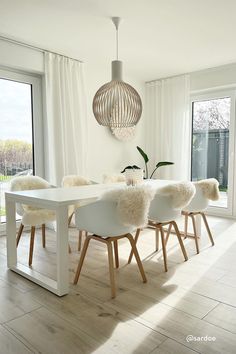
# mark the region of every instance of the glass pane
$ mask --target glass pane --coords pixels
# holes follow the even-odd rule
[[[192,180],[194,181],[212,177],[218,179],[220,186],[220,200],[216,202],[211,202],[211,205],[227,208],[228,173],[229,140],[230,116],[230,110],[231,100],[229,97],[193,102],[193,123],[192,146]]]
[[[0,218],[1,222],[5,222],[5,203],[4,192],[9,189],[9,182],[12,177],[17,175],[32,174],[33,169],[32,138],[32,112],[31,85],[23,83],[2,79],[0,79],[0,162]]]

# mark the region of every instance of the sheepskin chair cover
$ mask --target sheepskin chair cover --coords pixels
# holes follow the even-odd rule
[[[62,187],[66,187],[64,188],[76,186],[87,185],[91,184],[91,181],[81,176],[75,175],[66,175],[68,176],[64,176],[62,182]]]
[[[106,175],[107,174],[103,175],[103,183],[114,183],[125,182],[125,176],[122,174]]]
[[[21,221],[23,225],[28,225],[32,226],[44,224],[44,223],[55,220],[55,212],[51,210],[43,209],[28,205],[20,204],[17,203],[17,213],[22,216],[22,221]],[[47,181],[42,178],[38,176],[19,176],[21,177],[16,177],[11,180],[10,186],[10,190],[13,191],[33,190],[40,189],[46,189],[52,187]]]
[[[88,185],[92,184],[91,181],[81,176],[77,175],[67,175],[63,177],[62,182],[62,187],[67,188],[73,187],[77,186]],[[69,206],[68,211],[68,216],[70,216],[75,210],[75,209],[80,207],[81,205],[81,203],[76,203],[75,205]]]
[[[23,176],[15,177],[11,180],[10,185],[10,190],[13,191],[33,190],[38,189],[43,189],[50,188],[51,186],[47,181],[42,178],[38,176],[34,176],[28,175],[27,176]]]
[[[126,226],[131,226],[140,227],[145,226],[148,222],[148,215],[150,203],[153,198],[155,194],[155,190],[149,186],[143,186],[129,187],[125,186],[125,187],[109,191],[105,193],[101,196],[101,199],[116,201],[117,205],[117,212],[121,223]]]
[[[202,191],[203,195],[208,199],[214,201],[220,200],[219,199],[220,195],[219,194],[219,182],[214,178],[208,178],[210,179],[201,180],[197,182],[194,182],[195,185],[199,186]]]
[[[161,195],[167,196],[171,196],[171,201],[173,209],[181,209],[188,205],[192,199],[196,191],[196,190],[193,183],[184,181],[180,182],[171,184],[168,185],[158,189],[157,193]]]

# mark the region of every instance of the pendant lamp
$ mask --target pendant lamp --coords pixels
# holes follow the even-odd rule
[[[122,61],[118,60],[118,30],[121,18],[117,17],[112,17],[112,22],[114,23],[116,30],[116,49],[117,55],[116,60],[112,61],[112,80],[104,85],[97,91],[93,100],[93,113],[98,123],[103,126],[107,126],[113,128],[118,128],[131,127],[136,125],[141,117],[142,109],[142,104],[140,96],[133,87],[123,81],[122,76]]]

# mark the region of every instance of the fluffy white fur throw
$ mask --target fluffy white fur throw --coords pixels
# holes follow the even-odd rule
[[[194,187],[193,183],[189,182],[182,181],[182,182],[170,184],[159,189],[158,189],[157,193],[161,195],[171,196],[172,203],[172,207],[175,209],[181,209],[188,205],[189,203],[192,199],[196,191],[195,187]]]
[[[113,183],[124,182],[125,180],[125,176],[122,174],[106,175],[107,174],[103,175],[103,183]]]
[[[11,180],[10,186],[10,190],[13,191],[19,191],[28,190],[41,189],[50,188],[51,186],[47,181],[42,178],[38,176],[32,176],[28,175],[30,176],[22,176],[16,177]]]
[[[78,186],[89,185],[93,183],[89,180],[81,176],[75,175],[66,175],[68,176],[64,176],[62,180],[62,187],[66,188]],[[75,209],[80,207],[81,205],[81,203],[77,203],[74,205],[69,206],[68,211],[68,216],[70,216],[75,210]]]
[[[39,225],[51,221],[55,220],[55,212],[51,210],[43,209],[28,205],[20,204],[17,203],[17,213],[22,216],[22,225]],[[16,177],[11,180],[10,189],[12,191],[21,191],[26,190],[43,189],[50,188],[51,186],[47,181],[40,177],[36,176],[19,176],[21,177]]]
[[[54,211],[45,209],[36,209],[34,210],[26,211],[23,215],[21,220],[22,224],[26,226],[27,225],[33,226],[37,225],[41,225],[47,222],[50,222],[55,220],[56,216]]]
[[[22,176],[16,177],[11,180],[10,186],[10,190],[13,191],[21,191],[27,190],[46,189],[51,187],[51,186],[47,181],[42,178],[38,176],[34,176],[28,175],[30,176]],[[18,214],[22,216],[24,212],[31,211],[36,211],[40,209],[33,206],[21,204],[17,203],[16,207],[17,211]]]
[[[196,185],[200,187],[202,191],[204,196],[210,200],[215,201],[219,199],[219,183],[216,179],[212,178],[208,178],[210,179],[201,180],[197,182],[193,183]]]
[[[125,187],[109,191],[102,195],[101,199],[116,201],[117,203],[117,210],[121,224],[129,226],[130,225],[137,227],[141,227],[147,224],[148,220],[148,214],[150,203],[153,198],[155,194],[155,190],[149,186],[145,186],[127,187]]]
[[[69,187],[78,186],[87,185],[91,184],[91,181],[81,176],[75,175],[68,175],[63,177],[62,184],[63,187]]]

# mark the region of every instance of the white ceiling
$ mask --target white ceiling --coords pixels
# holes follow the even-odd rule
[[[235,43],[236,23],[235,17],[236,11],[236,0],[77,0],[0,0],[0,34],[9,36],[54,51],[77,58],[94,65],[107,65],[115,56],[115,30],[109,18],[113,16],[119,16],[123,18],[123,22],[120,27],[120,59],[124,61],[125,67],[125,73],[146,81],[154,79],[226,64],[236,62],[236,47]]]

